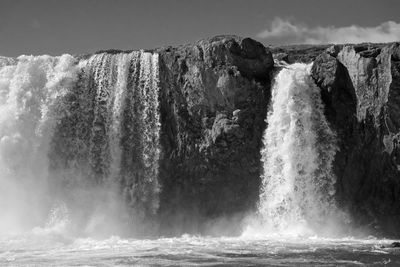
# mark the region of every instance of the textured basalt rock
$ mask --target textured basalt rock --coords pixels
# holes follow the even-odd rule
[[[260,154],[261,141],[270,94],[270,72],[274,66],[271,53],[265,49],[263,45],[251,39],[232,36],[219,36],[210,39],[202,40],[194,44],[177,47],[171,47],[156,49],[160,53],[161,71],[161,114],[163,154],[160,169],[160,176],[162,189],[159,212],[161,227],[166,235],[187,232],[203,232],[203,228],[207,221],[244,212],[253,208],[258,198],[261,171]]]
[[[353,222],[357,225],[363,225],[378,233],[393,235],[400,235],[400,227],[400,53],[399,44],[377,45],[366,44],[351,46],[338,46],[332,47],[317,57],[313,66],[312,75],[322,91],[322,97],[326,106],[326,116],[338,135],[340,151],[336,155],[334,170],[338,180],[337,185],[337,198],[342,207],[348,209],[353,216]]]

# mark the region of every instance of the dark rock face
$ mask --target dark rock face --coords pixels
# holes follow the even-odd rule
[[[400,242],[393,242],[390,247],[395,248],[400,248]]]
[[[329,121],[338,134],[340,150],[336,155],[334,171],[338,179],[337,186],[337,198],[342,207],[348,209],[353,216],[353,222],[358,225],[368,225],[375,231],[383,234],[400,235],[400,227],[400,68],[399,43],[385,46],[362,45],[356,46],[340,46],[332,47],[317,57],[313,66],[312,75],[322,91],[322,97],[326,107],[326,115]]]
[[[271,53],[265,49],[263,45],[251,39],[244,39],[233,36],[220,36],[175,48],[169,47],[156,50],[160,53],[161,83],[161,123],[162,127],[161,142],[164,149],[160,168],[160,176],[162,189],[159,212],[161,227],[166,235],[185,232],[202,232],[207,221],[244,212],[253,208],[258,199],[261,169],[260,150],[270,94],[270,72],[274,66]]]

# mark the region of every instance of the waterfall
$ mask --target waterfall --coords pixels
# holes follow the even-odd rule
[[[0,211],[0,231],[8,233],[28,226],[29,223],[36,224],[40,221],[41,216],[46,212],[41,204],[46,201],[46,193],[49,171],[49,160],[47,153],[49,149],[52,132],[57,122],[59,114],[57,110],[58,102],[71,88],[76,79],[76,63],[74,58],[69,55],[64,55],[60,57],[40,56],[22,56],[15,59],[0,59]]]
[[[159,190],[158,173],[158,164],[160,156],[159,73],[158,54],[140,51],[135,51],[130,53],[105,53],[95,54],[85,58],[76,58],[67,54],[60,57],[40,56],[22,56],[16,59],[0,57],[0,209],[4,211],[0,218],[1,223],[0,228],[5,230],[5,224],[10,225],[25,218],[33,225],[38,225],[44,214],[50,210],[65,210],[67,206],[74,209],[86,209],[85,214],[103,205],[113,209],[110,198],[110,191],[113,198],[120,198],[119,202],[125,202],[138,215],[144,217],[157,211]],[[102,202],[96,207],[89,203]],[[62,214],[75,214],[72,210]],[[54,207],[53,203],[60,203],[59,207]]]
[[[314,83],[310,75],[311,65],[297,63],[283,68],[276,77],[272,92],[271,108],[267,118],[267,128],[264,133],[262,155],[263,168],[262,185],[258,209],[260,223],[264,231],[268,233],[301,234],[308,234],[327,224],[337,209],[334,201],[335,189],[335,177],[331,171],[332,165],[337,148],[335,133],[330,129],[324,114],[324,108],[320,94],[320,90]]]

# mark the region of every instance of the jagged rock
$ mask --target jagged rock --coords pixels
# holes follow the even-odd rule
[[[340,45],[334,45],[330,46],[330,47],[326,49],[326,52],[330,55],[334,57],[336,57],[342,48],[342,46]]]
[[[297,62],[310,63],[314,61],[316,57],[325,51],[330,45],[288,45],[290,46],[272,47],[268,48],[273,54],[274,59],[278,60],[282,60],[286,62],[291,64]]]
[[[275,53],[273,56],[275,60],[287,62],[288,64],[289,60],[290,62],[288,54],[286,53]]]
[[[270,96],[270,73],[273,67],[272,55],[263,45],[251,39],[232,36],[220,36],[203,40],[194,44],[177,47],[160,48],[156,51],[160,53],[161,69],[161,114],[163,158],[160,168],[161,187],[160,220],[165,234],[188,232],[201,232],[206,220],[242,212],[254,208],[258,198],[260,182],[260,153],[262,134],[266,126],[264,121]]]
[[[400,242],[393,242],[390,247],[395,248],[400,248]]]
[[[326,114],[329,121],[337,133],[340,149],[335,158],[334,171],[337,177],[337,198],[343,207],[350,210],[353,215],[355,224],[368,224],[372,221],[377,221],[382,233],[399,235],[400,223],[400,144],[400,79],[399,44],[373,46],[368,44],[354,46],[348,45],[342,47],[340,51],[323,53],[316,58],[312,71],[312,76],[322,91],[322,97],[326,107]]]

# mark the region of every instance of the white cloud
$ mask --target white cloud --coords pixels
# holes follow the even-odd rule
[[[257,37],[269,40],[273,43],[278,43],[299,44],[303,43],[310,44],[346,43],[377,42],[387,42],[400,41],[400,24],[393,21],[388,21],[374,27],[365,27],[354,25],[343,27],[337,27],[333,26],[323,27],[319,26],[315,27],[310,27],[301,23],[297,24],[290,21],[279,18],[275,18],[272,22],[269,28],[259,33]]]

